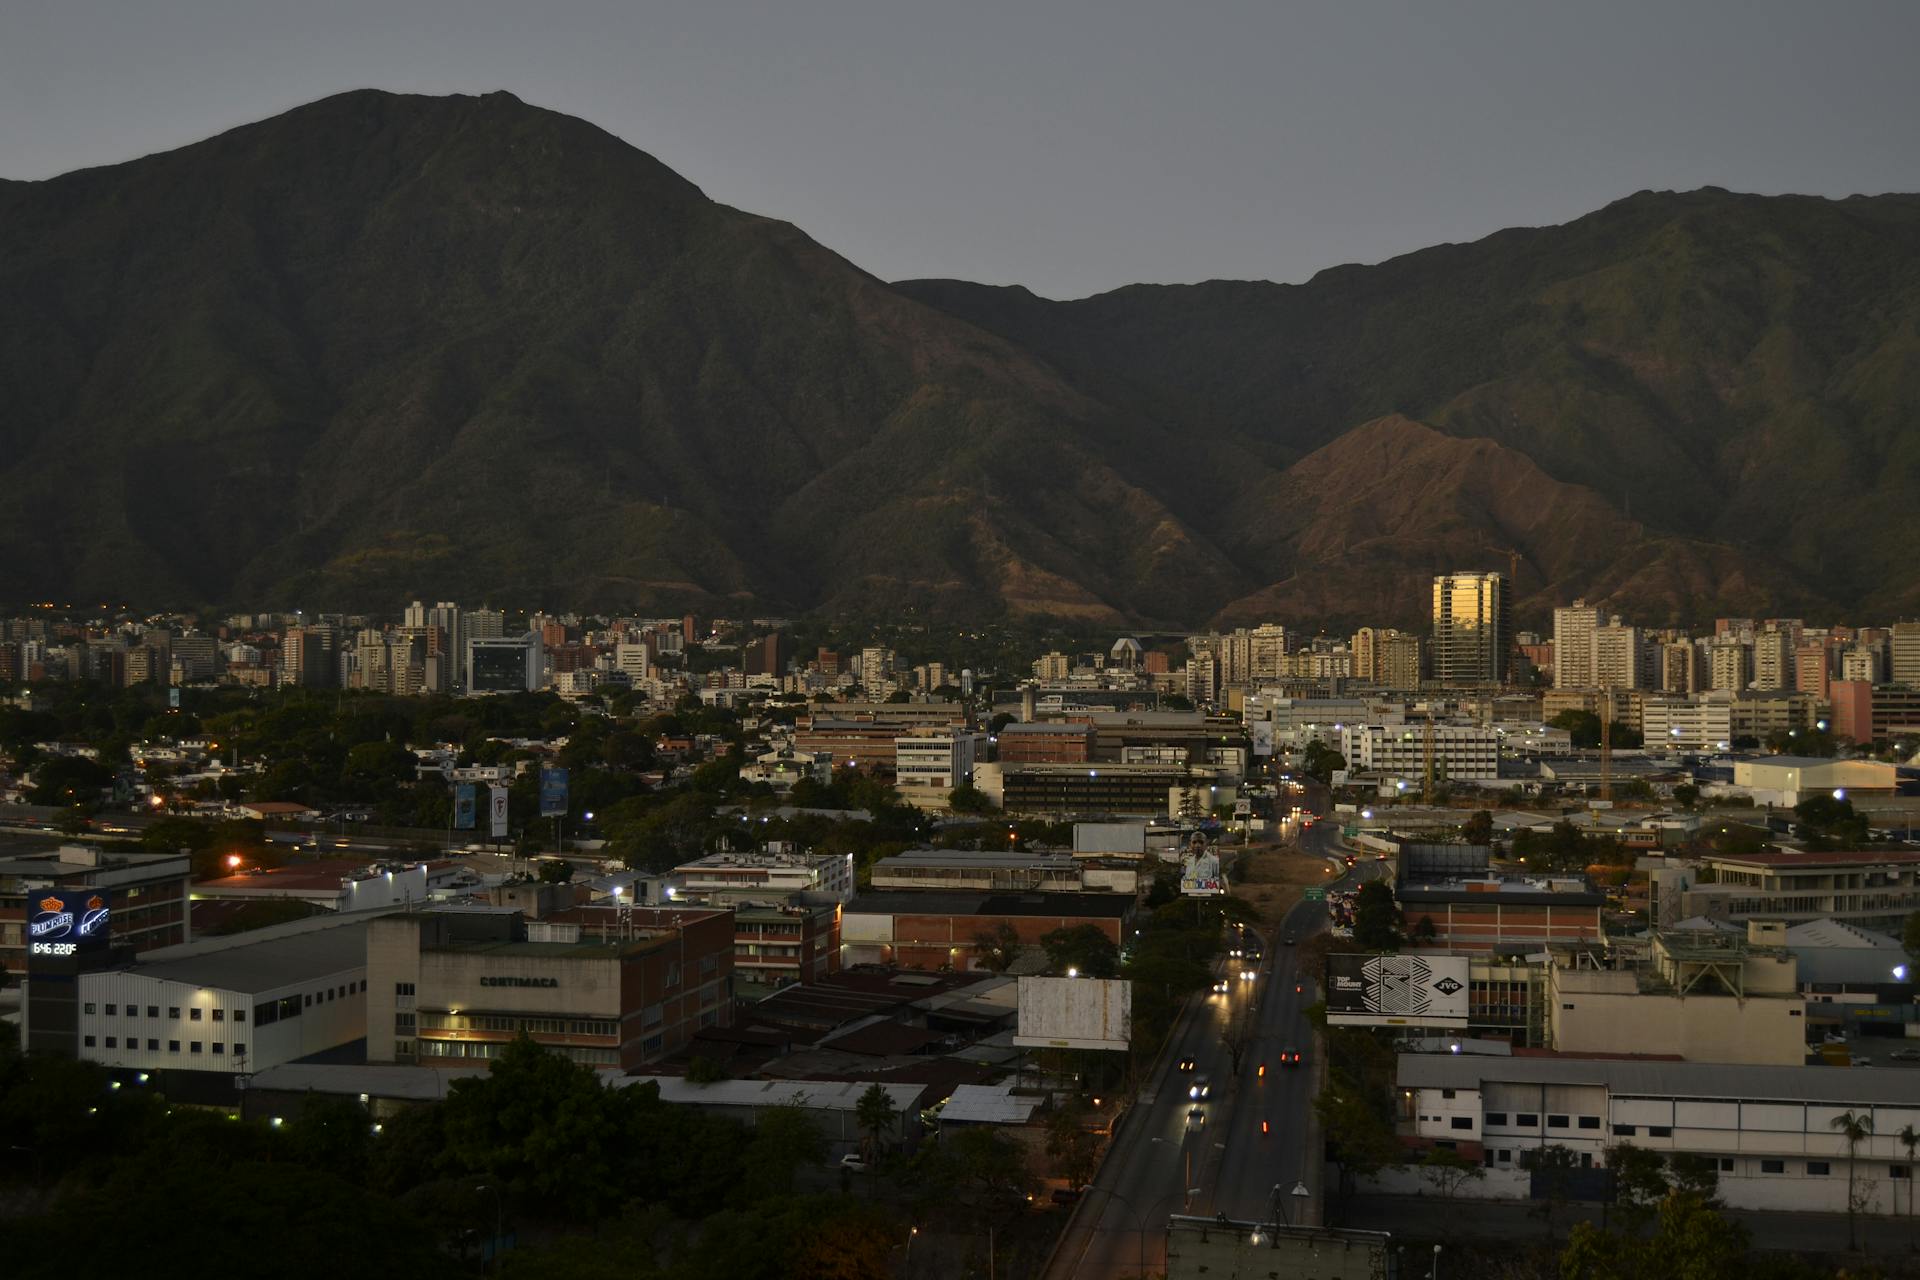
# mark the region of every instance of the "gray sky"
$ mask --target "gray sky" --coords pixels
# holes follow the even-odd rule
[[[1565,221],[1643,187],[1841,194],[1920,189],[1920,3],[1361,3],[1204,3],[788,0],[773,3],[532,0],[0,0],[0,177],[35,178],[169,148],[340,90],[369,86],[423,93],[510,91],[527,101],[584,117],[652,153],[726,203],[789,220],[880,277],[957,276],[1071,298],[1134,282],[1259,277],[1286,281],[1512,225]]]

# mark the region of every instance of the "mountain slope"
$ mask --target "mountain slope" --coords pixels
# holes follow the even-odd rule
[[[964,611],[1038,607],[1106,616],[1202,613],[1244,580],[1158,501],[1103,462],[1096,424],[1110,416],[1003,341],[906,299],[784,225],[721,207],[653,160],[588,125],[499,96],[435,100],[356,92],[165,155],[0,192],[0,382],[19,411],[6,419],[0,540],[37,553],[7,560],[3,595],[272,600],[315,607],[385,604],[408,589],[622,606],[735,596],[791,607],[925,600]],[[1116,561],[1110,545],[1175,529],[1183,558],[1177,575]],[[1010,545],[1000,509],[1020,509],[1032,535]],[[983,516],[1004,528],[999,545],[977,532]]]
[[[1463,438],[1487,437],[1525,453],[1555,478],[1587,486],[1658,531],[1710,540],[1787,564],[1823,590],[1779,598],[1782,609],[1830,595],[1877,610],[1910,609],[1920,602],[1920,581],[1901,526],[1920,501],[1920,197],[1766,198],[1710,191],[1640,194],[1566,226],[1506,231],[1472,244],[1435,247],[1373,267],[1339,267],[1298,286],[1230,282],[1128,288],[1078,302],[1047,302],[1027,292],[942,281],[903,282],[901,290],[999,333],[1043,357],[1096,397],[1137,404],[1165,421],[1225,436],[1281,468],[1361,422],[1399,412]]]
[[[645,154],[587,124],[498,95],[437,98],[346,93],[171,153],[0,189],[0,598],[382,609],[413,593],[569,607],[925,610],[956,618],[1029,611],[1110,623],[1192,624],[1212,616],[1416,623],[1432,571],[1520,562],[1527,610],[1581,593],[1652,623],[1729,612],[1920,609],[1920,573],[1906,527],[1920,499],[1920,201],[1641,194],[1578,221],[1326,272],[1305,285],[1138,286],[1072,304],[952,282],[881,283],[783,223],[723,207]]]

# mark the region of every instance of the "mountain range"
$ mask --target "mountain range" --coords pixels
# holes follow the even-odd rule
[[[1419,622],[1435,571],[1515,567],[1523,621],[1579,594],[1646,623],[1698,621],[1725,612],[1876,620],[1920,606],[1920,197],[1757,197],[1716,190],[1637,194],[1564,226],[1515,230],[1282,285],[1254,282],[1129,287],[1075,302],[956,281],[881,282],[787,224],[722,206],[649,156],[589,124],[500,95],[430,98],[367,91],[340,95],[169,153],[38,182],[0,182],[0,600],[389,610],[413,595],[597,609],[920,613],[953,620],[1039,613],[1103,624]]]

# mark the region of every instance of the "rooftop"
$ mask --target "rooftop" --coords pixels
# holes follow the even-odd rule
[[[328,859],[318,861],[295,863],[275,868],[257,868],[238,874],[196,882],[194,891],[267,890],[285,893],[336,890],[350,880],[361,879],[392,869],[361,859]]]
[[[1069,868],[1075,865],[1075,859],[1067,853],[1030,853],[925,848],[908,850],[876,860],[875,868],[917,866],[1007,868]]]
[[[197,987],[255,994],[325,978],[348,970],[364,968],[367,962],[367,924],[376,913],[361,912],[346,916],[331,915],[236,935],[162,948],[143,954],[126,973]]]
[[[1616,1094],[1719,1100],[1803,1102],[1839,1106],[1876,1105],[1915,1107],[1915,1081],[1909,1073],[1816,1066],[1745,1065],[1590,1058],[1497,1057],[1445,1054],[1403,1054],[1398,1057],[1397,1082],[1404,1088],[1481,1088],[1483,1082],[1601,1086]]]
[[[1124,919],[1133,909],[1137,900],[1129,894],[1068,893],[988,894],[957,892],[879,891],[859,893],[846,907],[846,913],[892,915],[1027,916],[1100,919]]]
[[[657,1084],[663,1101],[681,1104],[751,1108],[795,1106],[810,1110],[855,1111],[862,1095],[875,1084],[869,1081],[763,1080],[728,1080],[696,1085],[676,1076],[630,1076],[609,1078],[608,1083],[629,1086],[651,1082]],[[880,1083],[899,1112],[915,1110],[922,1091],[921,1085]]]
[[[1765,852],[1749,854],[1704,854],[1704,860],[1715,863],[1769,868],[1906,864],[1920,863],[1920,849],[1891,850],[1796,852]]]
[[[252,1074],[248,1084],[249,1090],[331,1094],[367,1094],[373,1097],[425,1102],[445,1099],[454,1080],[487,1075],[490,1069],[487,1065],[442,1067],[383,1065],[287,1063]]]
[[[955,1087],[940,1115],[941,1123],[969,1123],[1017,1125],[1027,1123],[1041,1102],[1039,1098],[1015,1096],[1011,1085],[963,1085]]]

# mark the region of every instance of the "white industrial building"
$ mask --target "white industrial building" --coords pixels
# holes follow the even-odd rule
[[[1892,794],[1897,784],[1897,770],[1894,765],[1872,760],[1837,759],[1813,757],[1774,756],[1734,762],[1734,786],[1745,789],[1757,803],[1791,807],[1813,796],[1835,794]]]
[[[1339,747],[1349,770],[1381,772],[1413,777],[1424,776],[1429,734],[1436,773],[1451,781],[1492,781],[1498,778],[1500,735],[1489,727],[1456,724],[1414,725],[1349,724],[1340,728]]]
[[[851,900],[856,886],[852,854],[812,854],[783,850],[752,853],[714,853],[674,867],[671,874],[678,879],[677,894],[699,900],[726,894],[754,900],[783,900],[799,893],[817,894],[843,902]]]
[[[1397,1062],[1399,1116],[1402,1134],[1461,1150],[1480,1161],[1487,1176],[1462,1194],[1526,1200],[1530,1176],[1521,1168],[1526,1151],[1549,1146],[1565,1146],[1584,1167],[1604,1167],[1607,1147],[1623,1142],[1664,1155],[1684,1153],[1705,1157],[1718,1169],[1718,1195],[1733,1209],[1844,1212],[1847,1208],[1849,1147],[1832,1122],[1848,1111],[1871,1122],[1871,1135],[1853,1150],[1854,1186],[1866,1213],[1903,1213],[1915,1166],[1896,1136],[1905,1125],[1920,1127],[1920,1072],[1814,1066],[1757,1066],[1708,1063],[1404,1053]]]
[[[367,929],[372,913],[321,916],[226,937],[214,937],[144,953],[133,966],[79,975],[78,1057],[110,1067],[136,1071],[213,1073],[224,1091],[236,1076],[298,1060],[363,1039],[366,1035]]]

